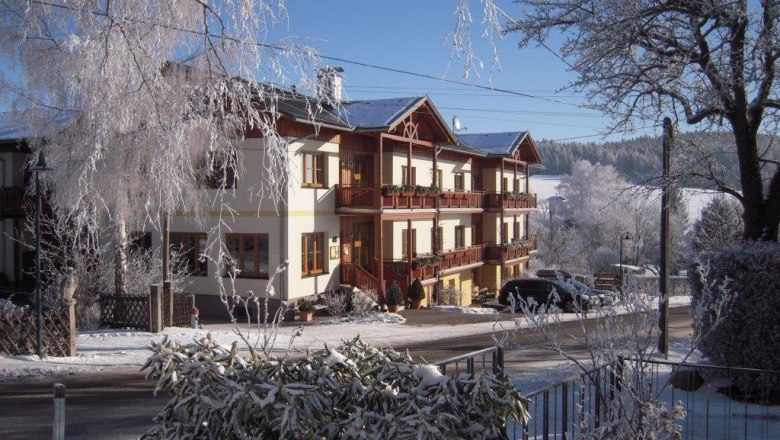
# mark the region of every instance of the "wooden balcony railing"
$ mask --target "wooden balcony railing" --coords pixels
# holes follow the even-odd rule
[[[507,193],[503,194],[499,193],[487,193],[485,196],[485,208],[512,209],[533,209],[537,208],[537,198],[536,194],[518,193]]]
[[[439,268],[442,270],[479,263],[484,261],[486,245],[476,245],[474,246],[445,251],[438,255],[442,258],[442,262]]]
[[[342,263],[340,266],[340,275],[342,283],[354,285],[362,289],[371,289],[378,294],[384,291],[380,286],[378,279],[363,268],[353,263]]]
[[[435,209],[437,194],[433,193],[400,193],[396,194],[383,194],[382,199],[382,207],[386,209]]]
[[[444,209],[451,208],[483,208],[484,206],[485,193],[481,191],[443,191],[440,196],[440,208]]]
[[[9,216],[24,216],[24,210],[25,190],[21,187],[2,187],[0,190],[0,216],[4,217]]]
[[[532,251],[536,251],[538,247],[538,239],[535,237],[531,237],[525,239],[516,241],[509,244],[501,245],[488,245],[485,252],[485,259],[489,261],[505,261],[512,260],[528,256]]]
[[[380,190],[376,187],[369,187],[342,185],[338,184],[335,189],[336,191],[336,208],[376,208],[376,201]]]

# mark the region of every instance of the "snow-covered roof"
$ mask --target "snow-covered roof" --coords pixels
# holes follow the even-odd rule
[[[518,132],[481,133],[465,134],[456,135],[459,141],[488,155],[511,155],[521,143],[523,139],[527,134],[527,131],[522,131]]]
[[[342,103],[341,107],[331,110],[331,112],[352,127],[356,129],[380,129],[390,127],[396,120],[404,115],[422,101],[425,97],[415,97],[395,98],[372,100],[353,101]]]

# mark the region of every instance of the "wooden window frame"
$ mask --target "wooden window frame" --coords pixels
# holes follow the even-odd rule
[[[408,166],[406,165],[402,165],[401,170],[402,168],[402,175],[401,184],[404,185],[416,185],[416,167],[413,166],[411,169],[412,170],[411,177],[412,181],[411,183],[407,183],[408,170]]]
[[[513,224],[513,237],[514,241],[517,241],[521,239],[520,232],[520,222],[516,221]]]
[[[465,229],[466,229],[464,225],[455,226],[455,249],[466,248],[465,235]]]
[[[501,239],[501,243],[504,244],[508,244],[509,242],[509,223],[505,222],[501,232],[502,234]]]
[[[230,257],[237,263],[236,265],[239,270],[236,274],[236,278],[269,279],[270,259],[269,234],[253,233],[225,233],[225,245],[231,253]],[[250,237],[253,241],[254,267],[249,270],[246,267],[246,260],[245,239]],[[266,251],[265,272],[261,271],[262,260],[261,243],[265,240]],[[230,249],[230,243],[231,239],[238,239],[238,255],[233,255]],[[234,264],[227,263],[225,277],[233,270]]]
[[[326,236],[325,232],[314,232],[312,233],[303,233],[301,236],[301,269],[302,277],[309,277],[316,276],[328,273],[326,254],[328,245],[326,240]],[[309,263],[310,251],[312,254],[312,267],[309,267]]]
[[[453,173],[454,182],[453,186],[454,190],[459,191],[465,191],[465,178],[464,173],[460,172],[456,173]]]
[[[327,161],[326,155],[323,153],[306,152],[302,154],[303,175],[301,181],[301,188],[326,188],[326,175],[325,168]],[[308,181],[308,175],[307,170],[312,169],[311,176],[312,181]]]
[[[401,237],[402,251],[402,260],[408,260],[407,247],[407,233],[408,229],[402,229]],[[412,227],[412,258],[414,258],[418,255],[417,248],[417,229]]]
[[[233,150],[229,152],[231,157],[216,157],[217,152],[208,152],[207,161],[205,165],[208,169],[204,181],[205,187],[209,189],[235,189],[237,186],[236,169],[237,165],[237,152]],[[224,154],[225,152],[218,152]]]
[[[201,240],[207,240],[207,234],[199,232],[170,232],[170,237],[171,249],[168,251],[172,251],[178,241],[180,249],[185,239],[189,238],[191,242],[195,244],[193,248],[185,250],[183,254],[187,260],[187,264],[189,267],[192,276],[207,276],[208,272],[207,268],[208,264],[206,260],[200,262],[200,255],[206,250],[201,248]]]
[[[439,167],[436,171],[436,186],[440,187],[438,188],[443,188],[443,170],[440,168]]]

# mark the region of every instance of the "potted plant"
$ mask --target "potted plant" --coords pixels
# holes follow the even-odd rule
[[[428,189],[428,193],[434,195],[439,195],[442,193],[442,189],[437,186],[432,184]]]
[[[397,282],[393,281],[393,282],[388,290],[385,295],[385,303],[390,313],[397,313],[402,302],[402,293],[400,288]]]
[[[409,288],[408,298],[410,301],[412,309],[419,309],[421,301],[426,298],[426,294],[419,278],[416,278],[412,283]]]
[[[444,198],[451,199],[455,197],[455,193],[453,191],[449,190],[443,193],[444,197]]]
[[[385,185],[383,188],[383,192],[385,196],[398,196],[401,192],[401,187],[396,185]]]
[[[313,319],[313,315],[314,303],[309,300],[303,299],[297,302],[297,307],[299,311],[299,321],[310,321]]]
[[[429,192],[429,188],[424,186],[418,185],[416,185],[415,188],[415,194],[419,196],[423,196],[428,194]]]
[[[414,185],[403,185],[401,188],[401,195],[404,196],[413,196],[416,190],[416,186]]]

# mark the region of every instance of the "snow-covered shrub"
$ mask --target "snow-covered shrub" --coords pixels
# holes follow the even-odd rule
[[[228,350],[207,337],[185,346],[165,339],[160,343],[151,345],[153,353],[144,367],[149,377],[157,381],[156,392],[169,390],[174,396],[155,419],[155,426],[144,435],[144,439],[202,438],[225,439],[270,438],[300,439],[305,438],[405,438],[428,439],[461,438],[506,438],[505,426],[508,421],[528,419],[522,396],[505,375],[486,374],[478,376],[462,374],[457,379],[441,374],[435,365],[415,363],[407,355],[368,346],[356,338],[341,348],[320,350],[301,360],[247,359],[240,356],[237,342]]]
[[[461,301],[462,293],[458,290],[452,287],[441,287],[438,289],[436,303],[439,305],[450,305],[459,306]]]
[[[353,293],[350,314],[354,316],[363,317],[370,314],[378,309],[378,295],[375,289],[366,288],[362,288]]]
[[[613,265],[619,263],[619,254],[613,250],[605,247],[599,247],[591,254],[588,260],[591,273],[608,272],[616,272],[617,268]]]
[[[700,339],[699,350],[716,365],[773,370],[780,370],[780,320],[777,316],[778,296],[780,289],[780,243],[746,242],[726,247],[716,251],[702,253],[698,262],[688,271],[692,289],[692,304],[696,317],[694,337]],[[745,393],[754,392],[750,384],[735,378],[736,384]],[[774,391],[780,391],[780,381],[774,378],[774,383],[769,384]]]
[[[338,289],[320,295],[320,298],[331,316],[340,317],[345,316],[350,307],[351,298],[353,294],[349,289]]]

